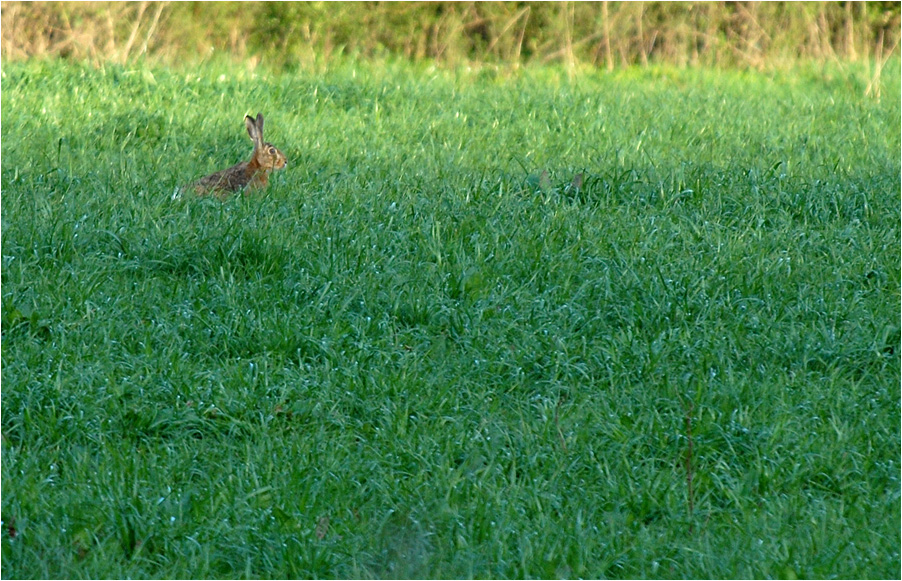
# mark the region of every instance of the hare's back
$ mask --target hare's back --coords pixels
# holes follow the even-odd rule
[[[214,192],[216,191],[235,192],[246,187],[250,180],[247,170],[248,162],[243,162],[226,169],[204,177],[194,183],[194,189],[200,193]]]

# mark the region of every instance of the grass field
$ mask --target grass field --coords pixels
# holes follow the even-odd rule
[[[2,66],[2,577],[252,577],[703,577],[900,577],[900,66],[888,66],[881,100],[867,96],[863,73],[831,65],[770,74],[659,69],[598,74],[532,68],[515,75],[395,64],[337,66],[322,75],[251,76],[215,66],[193,72],[29,63]],[[218,200],[172,196],[176,186],[246,158],[251,148],[241,118],[259,111],[266,116],[266,135],[290,160],[261,195]]]

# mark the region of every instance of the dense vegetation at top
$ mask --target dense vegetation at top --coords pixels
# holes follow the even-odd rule
[[[133,3],[3,2],[2,49],[4,60],[47,55],[126,63],[140,57],[172,63],[204,59],[222,53],[251,65],[262,61],[279,69],[322,65],[337,56],[368,57],[394,55],[416,60],[426,59],[453,65],[467,62],[519,64],[560,62],[612,68],[646,63],[762,67],[800,59],[882,61],[890,54],[898,54],[900,7],[898,2],[771,2],[609,2],[591,3],[569,2],[383,2],[333,3],[315,2]]]

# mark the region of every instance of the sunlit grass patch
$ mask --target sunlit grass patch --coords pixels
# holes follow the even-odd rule
[[[4,67],[2,139],[3,573],[10,577],[898,577],[899,556],[899,98],[872,100],[855,88],[799,77],[671,71],[568,77],[548,68],[508,78],[354,64],[320,76],[246,76],[20,63]],[[259,110],[267,116],[267,136],[291,161],[259,195],[218,200],[171,196],[177,186],[246,158],[250,149],[241,118]]]

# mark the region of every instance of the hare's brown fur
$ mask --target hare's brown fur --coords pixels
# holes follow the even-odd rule
[[[287,160],[284,154],[270,143],[263,141],[263,116],[259,112],[256,119],[246,116],[245,121],[248,132],[254,144],[254,150],[250,161],[242,162],[228,168],[204,177],[188,185],[199,195],[210,194],[222,196],[242,190],[246,193],[265,187],[268,182],[269,175],[272,171],[286,168]]]

